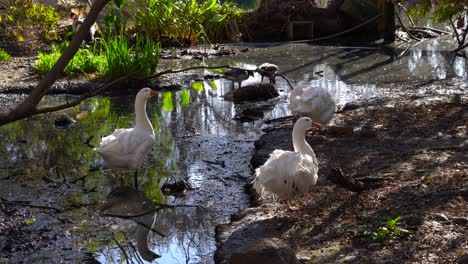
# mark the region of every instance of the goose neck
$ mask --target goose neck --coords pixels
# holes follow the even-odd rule
[[[303,131],[299,129],[293,129],[292,137],[294,149],[294,151],[303,154],[311,155],[311,156],[315,157],[315,153],[311,147],[307,142],[305,138],[305,131]]]
[[[146,99],[137,97],[135,101],[135,110],[136,122],[135,126],[136,128],[140,128],[150,132],[153,132],[153,128],[149,119],[146,112]]]

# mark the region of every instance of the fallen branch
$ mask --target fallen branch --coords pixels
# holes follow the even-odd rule
[[[22,206],[26,207],[43,209],[52,210],[57,212],[61,212],[64,210],[54,207],[50,206],[38,205],[24,203],[11,201],[0,201],[0,204],[11,205],[18,206]]]
[[[328,176],[328,179],[332,181],[334,183],[343,187],[344,188],[354,192],[361,192],[365,190],[366,189],[363,183],[361,182],[356,181],[348,176],[344,175],[343,171],[339,168],[333,168]]]

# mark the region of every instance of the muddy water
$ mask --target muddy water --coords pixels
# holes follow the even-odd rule
[[[143,169],[138,172],[139,190],[132,189],[134,171],[114,172],[100,167],[101,159],[91,148],[97,146],[101,137],[110,133],[117,127],[131,127],[133,120],[133,97],[94,98],[73,109],[20,121],[0,128],[0,198],[11,201],[27,201],[34,205],[52,206],[62,211],[31,209],[24,207],[1,207],[0,214],[5,220],[0,227],[0,260],[5,259],[15,262],[70,262],[95,259],[103,263],[117,263],[128,259],[133,262],[145,262],[157,253],[161,256],[156,263],[211,263],[215,249],[214,226],[227,221],[230,214],[249,205],[242,188],[251,175],[250,160],[254,141],[261,133],[261,121],[242,123],[233,119],[242,110],[253,107],[265,109],[265,120],[290,115],[287,105],[289,88],[284,80],[278,79],[277,84],[282,96],[269,102],[237,104],[223,100],[222,95],[232,88],[232,83],[219,79],[211,83],[205,82],[203,90],[192,88],[186,83],[186,92],[162,92],[148,103],[148,114],[155,128],[157,142]],[[262,62],[276,63],[294,85],[315,85],[327,88],[340,105],[354,99],[393,95],[397,86],[400,93],[410,91],[413,83],[456,78],[467,86],[467,61],[450,55],[446,42],[436,42],[430,45],[423,43],[413,48],[373,49],[330,47],[315,47],[307,45],[280,45],[268,47],[252,47],[248,53],[230,58],[207,60],[206,65],[221,65],[226,64],[253,69]],[[184,179],[191,185],[186,190],[164,195],[161,190],[162,184],[175,182]],[[53,121],[65,113],[76,119],[76,123],[68,129],[57,128]],[[103,214],[126,215],[138,215],[150,212],[130,220],[104,216]],[[434,87],[436,92],[463,92],[460,88]],[[175,68],[190,65],[165,61],[161,66]],[[176,205],[178,207],[156,210],[155,203]],[[44,104],[54,104],[65,97],[49,97]],[[243,85],[260,81],[257,75],[243,83]],[[150,226],[161,234],[149,231],[143,225]]]

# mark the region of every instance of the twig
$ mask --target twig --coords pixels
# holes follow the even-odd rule
[[[450,17],[449,21],[452,28],[456,37],[457,41],[459,45],[459,46],[463,44],[461,41],[460,36],[458,33],[458,31],[452,19]]]
[[[219,165],[223,167],[225,167],[225,161],[214,161],[206,160],[202,159],[203,162],[210,164]]]
[[[451,52],[456,53],[457,53],[462,50],[468,47],[468,42],[460,46],[456,49]]]
[[[21,206],[35,208],[45,209],[49,210],[53,210],[57,212],[61,212],[64,210],[54,207],[50,206],[36,205],[24,203],[17,202],[11,201],[0,201],[0,204],[13,205],[17,206]]]
[[[292,85],[288,79],[284,76],[280,74],[276,74],[275,76],[278,76],[282,78],[287,82],[291,89],[294,89],[293,85]]]
[[[138,251],[133,244],[134,243],[128,242],[129,246],[133,249],[135,257],[138,263],[139,263],[143,264],[144,262],[138,253]],[[122,235],[124,236],[126,240],[129,240],[125,232],[121,231]]]
[[[442,30],[429,27],[425,26],[426,27],[415,27],[415,29],[420,29],[429,30],[439,34],[446,34],[448,35],[452,33],[447,31]]]
[[[135,216],[131,216],[115,214],[104,213],[101,215],[109,217],[114,217],[128,220],[132,220],[136,222],[137,224],[141,225],[150,230],[153,232],[154,232],[162,237],[166,237],[166,235],[142,222],[136,219],[132,219],[136,217]],[[148,214],[150,213],[145,213]]]
[[[130,262],[129,263],[129,258],[124,248],[123,247],[114,236],[113,239],[115,243],[116,243],[119,248],[123,253],[126,260],[126,263],[129,264]]]
[[[402,21],[398,13],[396,11],[395,14],[398,20],[404,31],[408,33],[408,34],[411,38],[416,40],[421,41],[421,39],[413,35],[407,28]]]
[[[400,3],[398,3],[398,5],[403,11],[404,9],[404,11],[410,22],[413,28],[414,26],[415,28],[415,24],[413,20],[409,14],[407,9]]]
[[[403,38],[396,34],[395,33],[395,37],[404,42],[410,42],[410,40],[406,39]]]

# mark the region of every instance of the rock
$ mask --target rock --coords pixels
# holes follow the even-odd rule
[[[229,92],[224,95],[225,100],[231,100],[235,102],[249,101],[254,100],[266,100],[274,98],[280,96],[276,89],[275,85],[268,83],[256,83],[249,85],[243,86],[239,88]]]
[[[449,220],[449,218],[443,213],[435,213],[430,216],[431,219],[439,222],[448,222]]]
[[[296,256],[293,251],[285,242],[280,239],[276,238],[265,238],[263,239],[253,240],[249,243],[239,249],[231,255],[228,261],[229,264],[257,264],[261,263],[276,264],[295,264],[299,262]]]
[[[453,222],[458,225],[464,226],[468,225],[468,218],[466,217],[455,217],[451,219],[452,221]]]
[[[459,259],[458,257],[457,264],[468,264],[468,254],[464,254],[466,255],[462,255]]]

